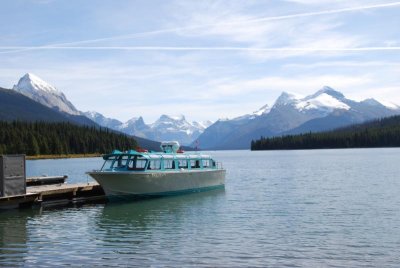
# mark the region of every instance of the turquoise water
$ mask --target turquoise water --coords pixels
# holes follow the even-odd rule
[[[360,149],[348,150],[278,151],[271,152],[223,151],[211,152],[227,169],[226,189],[194,194],[122,203],[93,204],[79,207],[31,209],[0,212],[0,267],[23,266],[28,267],[68,265],[73,266],[117,266],[228,267],[400,267],[400,149]],[[84,171],[98,168],[102,161],[97,158],[86,159],[46,160],[28,161],[28,175],[54,175],[69,174],[69,183],[88,180]]]

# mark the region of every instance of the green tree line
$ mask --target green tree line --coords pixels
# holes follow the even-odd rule
[[[288,135],[277,137],[262,137],[258,140],[253,140],[251,143],[251,150],[274,150],[297,149],[313,149],[336,148],[363,148],[386,147],[400,147],[400,115],[387,118],[381,119],[362,124],[352,126],[331,131],[316,133],[308,133],[296,135]]]
[[[36,122],[21,122],[17,121],[11,122],[0,121],[0,154],[17,154],[36,155],[79,154],[108,153],[115,149],[122,150],[133,149],[137,147],[137,143],[133,138],[126,135],[113,132],[106,128],[93,127],[89,126],[80,126],[65,122],[56,123]]]

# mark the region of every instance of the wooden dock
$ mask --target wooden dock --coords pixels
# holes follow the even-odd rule
[[[88,183],[70,184],[62,183],[47,185],[30,186],[26,188],[26,194],[13,196],[0,197],[0,209],[4,209],[36,206],[57,205],[64,205],[88,202],[98,200],[105,200],[104,191],[98,183],[91,182],[93,183]]]

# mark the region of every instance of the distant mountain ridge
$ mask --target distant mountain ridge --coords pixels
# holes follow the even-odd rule
[[[88,125],[98,125],[138,137],[144,141],[147,139],[160,141],[167,140],[178,140],[181,144],[204,149],[248,149],[252,140],[267,137],[308,132],[324,131],[369,120],[400,114],[400,106],[390,103],[383,103],[371,98],[358,102],[347,98],[340,92],[326,86],[314,93],[305,97],[283,91],[273,105],[265,105],[253,113],[244,115],[231,119],[221,119],[214,123],[210,121],[200,122],[188,122],[183,115],[177,116],[161,115],[159,119],[151,124],[146,124],[141,116],[134,117],[126,122],[122,122],[116,119],[108,118],[97,112],[81,112],[67,99],[63,92],[31,73],[26,73],[13,88],[14,95],[9,91],[2,91],[4,98],[3,105],[0,109],[0,119],[10,120],[19,119],[24,120],[65,121]],[[27,99],[34,101],[33,110],[26,106]],[[4,99],[10,100],[14,105],[9,105]]]
[[[123,123],[118,120],[104,117],[102,114],[95,112],[85,112],[84,115],[91,119],[100,125],[108,127],[135,136],[159,141],[168,140],[177,140],[183,145],[189,145],[213,122],[209,121],[199,123],[195,121],[191,123],[186,120],[185,116],[182,115],[178,116],[161,115],[159,119],[152,124],[146,124],[141,116],[133,118],[124,123]]]
[[[199,136],[197,144],[203,149],[249,149],[251,140],[258,139],[262,136],[267,137],[277,136],[285,134],[294,134],[312,131],[319,131],[328,130],[356,123],[360,123],[369,120],[400,114],[400,107],[395,105],[387,106],[373,99],[369,99],[359,102],[348,99],[340,92],[326,86],[315,93],[305,97],[301,97],[291,93],[283,92],[277,99],[272,107],[264,106],[259,110],[262,112],[256,112],[250,115],[245,115],[229,120],[219,120],[208,128]],[[191,146],[195,146],[194,142]]]

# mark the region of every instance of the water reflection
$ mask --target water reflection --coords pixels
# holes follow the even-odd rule
[[[52,266],[63,265],[96,265],[100,264],[110,266],[117,264],[122,265],[129,265],[132,259],[137,259],[135,263],[145,265],[150,263],[152,254],[157,253],[151,248],[160,245],[162,241],[177,240],[172,238],[176,233],[189,228],[195,229],[192,222],[187,218],[196,215],[201,215],[205,209],[224,200],[225,192],[224,188],[212,191],[171,197],[140,200],[127,202],[115,202],[103,204],[92,204],[76,207],[29,209],[0,212],[0,267],[48,265]]]
[[[6,267],[24,263],[24,259],[28,250],[27,247],[28,236],[27,227],[27,223],[36,213],[31,210],[24,210],[18,211],[0,211],[0,266]]]
[[[123,265],[131,265],[130,260],[135,259],[136,265],[145,265],[176,264],[176,260],[173,261],[174,250],[183,251],[188,247],[187,240],[204,226],[200,221],[209,217],[204,214],[218,213],[218,206],[212,205],[223,202],[225,195],[225,189],[173,197],[161,198],[124,203],[110,203],[106,204],[96,221],[99,236],[97,241],[98,243],[97,247],[102,249],[107,248],[114,250],[104,250],[101,257],[103,262],[110,263],[116,261]]]
[[[175,220],[176,222],[181,217],[196,212],[198,213],[201,208],[212,206],[212,203],[217,203],[219,199],[223,198],[225,193],[225,188],[198,193],[168,197],[146,199],[133,201],[110,202],[105,205],[98,223],[102,227],[106,229],[108,225],[114,229],[115,225],[120,225],[129,226],[141,229],[146,229],[148,225],[153,225],[154,222]]]

